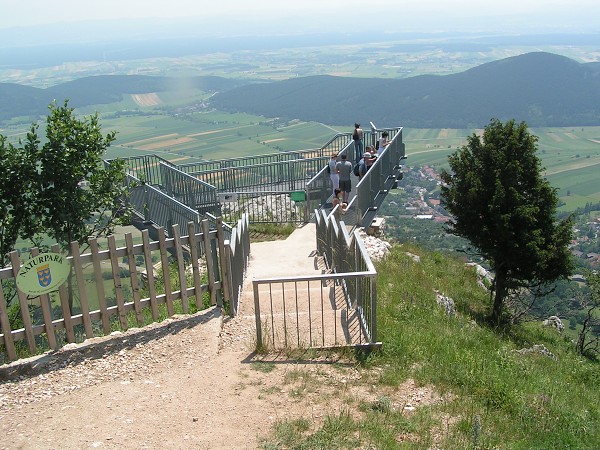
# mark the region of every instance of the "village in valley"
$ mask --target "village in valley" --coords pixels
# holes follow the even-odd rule
[[[449,221],[450,217],[441,204],[439,187],[441,183],[439,171],[435,166],[425,165],[412,167],[407,166],[403,167],[403,179],[398,188],[391,193],[384,204],[383,213],[386,220],[388,236],[401,240],[406,240],[401,235],[410,229],[412,233],[411,240],[422,243],[422,239],[431,240],[438,236],[436,247],[440,249],[448,249],[447,245],[456,245],[458,238],[451,236],[443,236],[444,224]],[[574,220],[575,226],[570,248],[576,262],[577,267],[595,270],[600,268],[600,217],[595,210],[599,209],[590,205],[574,214]],[[437,230],[432,236],[431,229]],[[409,228],[406,223],[412,223]],[[398,221],[402,223],[401,228]]]

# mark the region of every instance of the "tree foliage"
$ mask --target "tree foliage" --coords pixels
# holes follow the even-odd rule
[[[47,141],[38,153],[39,173],[37,180],[40,213],[41,229],[60,244],[66,250],[71,241],[75,241],[81,244],[87,241],[90,236],[97,236],[112,232],[117,219],[124,210],[123,199],[126,192],[124,164],[123,160],[113,160],[107,165],[103,166],[103,155],[115,137],[114,131],[103,137],[97,114],[81,119],[76,118],[66,102],[60,108],[51,104],[46,126]]]
[[[29,147],[34,137],[29,132],[25,147],[16,147],[9,143],[4,135],[0,135],[0,256],[0,265],[5,266],[5,255],[13,249],[20,233],[24,234],[27,221],[33,214],[33,201],[30,186],[34,176],[35,165],[33,159],[25,148]]]
[[[444,183],[441,190],[442,205],[454,216],[447,229],[453,234],[466,238],[489,263],[494,273],[494,279],[491,289],[493,304],[491,318],[496,323],[501,319],[505,302],[509,296],[521,294],[525,290],[536,290],[559,278],[571,275],[572,263],[568,247],[572,234],[572,222],[570,216],[558,222],[555,215],[558,199],[556,191],[542,175],[543,169],[537,155],[537,137],[530,134],[525,123],[516,124],[514,120],[504,123],[494,118],[485,129],[481,138],[475,134],[469,137],[466,146],[449,156],[450,172],[443,170],[441,176]]]
[[[65,101],[61,107],[51,103],[46,123],[46,137],[42,146],[38,134],[38,126],[34,124],[24,141],[20,141],[18,146],[10,144],[4,136],[0,135],[0,169],[3,175],[0,181],[0,247],[4,263],[7,253],[13,249],[19,236],[35,243],[41,242],[41,236],[48,236],[60,244],[63,250],[68,251],[71,242],[85,243],[90,237],[98,237],[112,233],[115,227],[128,213],[123,202],[128,190],[124,183],[125,175],[124,161],[117,159],[103,166],[103,155],[115,137],[115,132],[102,135],[97,114],[79,119]]]

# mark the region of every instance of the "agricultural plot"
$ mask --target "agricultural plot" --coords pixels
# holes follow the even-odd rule
[[[156,154],[168,160],[185,163],[203,159],[222,159],[320,147],[339,131],[352,131],[352,123],[334,126],[296,121],[283,122],[276,119],[241,113],[232,114],[220,111],[202,110],[202,101],[210,94],[199,90],[176,89],[172,91],[150,94],[142,97],[124,96],[120,102],[77,110],[82,114],[99,113],[103,130],[117,132],[117,138],[107,153],[107,158],[126,157],[148,154]],[[531,132],[539,138],[540,157],[548,178],[565,204],[562,209],[568,210],[600,200],[600,183],[596,174],[600,168],[600,127],[571,127],[567,128],[532,128]],[[467,143],[467,137],[473,133],[481,134],[482,129],[404,129],[403,136],[410,166],[429,165],[439,168],[446,167],[449,154]],[[9,130],[15,140],[24,131],[19,127]],[[392,67],[393,61],[387,60]]]
[[[595,203],[600,201],[600,179],[597,174],[600,169],[600,127],[570,127],[566,128],[547,128],[531,129],[532,134],[538,136],[539,156],[545,169],[546,176],[552,185],[557,188],[560,198],[564,203],[560,210],[570,211],[589,202]],[[481,133],[481,130],[462,130],[411,129],[402,131],[408,157],[407,164],[411,166],[428,165],[448,169],[447,158],[450,153],[466,144],[468,136],[474,133]]]
[[[117,131],[117,139],[108,151],[107,158],[126,157],[147,154],[156,154],[166,159],[188,162],[200,159],[220,159],[286,151],[300,150],[320,147],[335,134],[334,130],[321,124],[296,121],[276,125],[273,120],[269,121],[262,117],[245,114],[228,114],[219,112],[189,114],[181,117],[155,113],[144,116],[131,116],[102,120],[103,128]]]

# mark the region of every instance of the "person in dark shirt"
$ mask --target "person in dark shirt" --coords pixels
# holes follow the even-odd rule
[[[354,155],[355,159],[355,163],[358,163],[362,157],[363,152],[364,132],[360,127],[360,123],[355,123],[355,129],[353,133],[353,137],[355,154]]]

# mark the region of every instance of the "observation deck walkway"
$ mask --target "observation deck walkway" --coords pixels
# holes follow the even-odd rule
[[[138,183],[129,200],[137,214],[145,222],[164,227],[168,234],[173,224],[193,222],[199,224],[204,217],[221,217],[226,224],[234,225],[244,212],[248,214],[250,223],[307,223],[313,219],[317,211],[331,206],[332,190],[330,175],[325,171],[332,154],[346,155],[348,161],[355,161],[354,144],[350,132],[336,135],[320,148],[214,161],[206,161],[177,165],[153,155],[128,158],[129,180]],[[364,145],[374,145],[384,131],[389,134],[390,143],[360,181],[354,175],[350,200],[345,222],[354,226],[368,226],[391,188],[395,186],[401,177],[401,163],[405,156],[405,147],[402,141],[402,127],[365,131]]]
[[[392,140],[361,180],[352,174],[352,188],[347,209],[343,214],[340,206],[331,207],[332,191],[331,180],[326,168],[332,154],[346,154],[347,160],[354,161],[354,144],[350,133],[337,135],[320,149],[217,161],[208,161],[178,166],[157,157],[130,158],[129,175],[132,181],[146,181],[134,189],[131,201],[138,214],[145,222],[164,227],[168,233],[174,223],[199,223],[204,218],[220,218],[232,227],[244,216],[251,223],[295,223],[300,225],[287,239],[269,242],[249,243],[250,255],[245,280],[240,281],[238,302],[229,308],[238,321],[250,321],[254,325],[243,328],[252,331],[257,348],[320,347],[376,345],[376,272],[356,229],[370,225],[389,190],[395,187],[401,178],[401,163],[405,156],[405,149],[402,139],[402,127],[365,131],[365,145],[373,145],[385,130]]]

